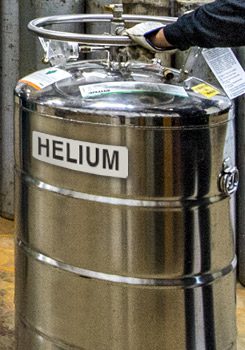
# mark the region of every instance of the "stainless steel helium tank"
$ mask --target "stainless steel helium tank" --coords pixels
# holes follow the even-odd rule
[[[130,54],[135,48],[129,38],[115,30],[125,22],[140,22],[150,18],[146,16],[128,16],[120,13],[121,6],[115,6],[113,15],[94,15],[60,16],[38,19],[31,22],[29,27],[41,37],[50,67],[27,76],[19,81],[15,91],[16,105],[15,126],[16,172],[16,349],[21,350],[54,350],[61,349],[98,350],[236,350],[235,299],[235,273],[236,261],[229,209],[230,197],[238,185],[238,172],[229,154],[227,144],[227,130],[234,123],[228,115],[230,101],[221,91],[205,82],[190,76],[183,79],[180,71],[165,68],[157,60],[135,61]],[[116,34],[92,35],[60,32],[46,28],[46,24],[108,20]],[[79,54],[99,49],[107,50],[108,60],[80,60]],[[172,19],[160,18],[165,24]]]

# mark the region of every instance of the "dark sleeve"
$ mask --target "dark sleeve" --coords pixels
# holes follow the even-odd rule
[[[164,29],[165,36],[169,43],[182,50],[187,49],[192,46],[198,46],[207,48],[216,47],[226,47],[245,46],[245,0],[217,0],[215,1],[201,6],[194,11],[179,18],[176,23],[167,25]]]

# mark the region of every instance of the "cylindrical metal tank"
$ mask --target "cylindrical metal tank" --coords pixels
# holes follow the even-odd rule
[[[231,161],[227,141],[227,131],[233,120],[229,113],[230,102],[226,96],[204,81],[191,77],[180,82],[178,71],[172,70],[172,79],[164,77],[165,68],[155,61],[150,63],[130,61],[99,60],[68,63],[39,71],[20,80],[16,88],[15,140],[16,156],[16,350],[59,350],[64,349],[97,350],[147,350],[152,349],[171,350],[236,350],[235,298],[235,273],[236,261],[230,213],[230,195],[235,192],[238,181],[237,169]]]
[[[181,90],[169,94],[160,75],[150,67],[133,67],[124,79],[119,72],[112,75],[103,65],[87,63],[66,69],[72,76],[38,92],[28,84],[20,83],[17,88],[16,138],[17,194],[17,293],[16,297],[17,321],[20,342],[17,349],[25,349],[28,343],[31,349],[47,349],[52,341],[60,349],[66,349],[65,343],[80,349],[147,349],[152,348],[173,349],[235,349],[235,315],[234,272],[235,262],[233,237],[230,229],[229,200],[219,189],[218,182],[226,156],[224,142],[228,123],[227,112],[229,105],[224,96],[209,100],[195,94],[187,87],[188,97],[178,96]],[[99,90],[92,90],[91,83],[101,83]],[[198,81],[190,80],[187,84],[199,85]],[[80,89],[84,90],[82,99]]]

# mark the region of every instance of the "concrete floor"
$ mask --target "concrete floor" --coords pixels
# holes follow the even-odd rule
[[[0,218],[0,350],[14,350],[14,237],[13,239],[14,231],[14,222]],[[238,284],[237,287],[237,315],[238,337],[238,345],[237,350],[245,350],[245,288]]]

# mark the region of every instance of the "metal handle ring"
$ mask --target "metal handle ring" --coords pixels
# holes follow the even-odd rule
[[[126,46],[133,45],[132,41],[129,37],[121,35],[103,35],[85,34],[66,32],[46,29],[42,27],[53,24],[76,23],[84,23],[97,21],[102,22],[111,22],[114,16],[110,14],[80,14],[78,15],[65,15],[44,17],[35,19],[31,21],[28,25],[28,29],[36,34],[40,37],[48,39],[58,40],[62,41],[77,42],[83,44],[95,45],[102,46],[106,45],[109,46]],[[137,23],[147,21],[155,21],[162,22],[164,27],[164,25],[173,23],[178,19],[175,17],[135,15],[122,15],[122,20],[126,22],[133,23]]]

